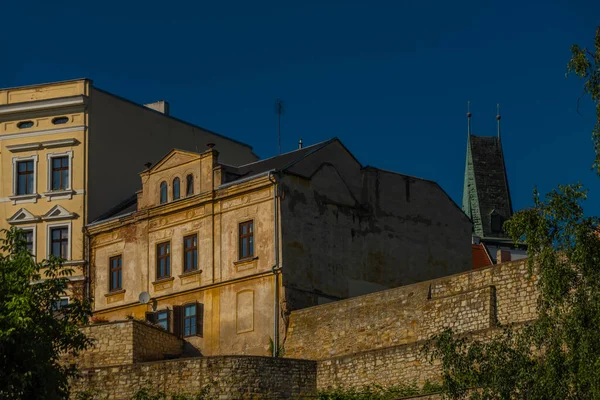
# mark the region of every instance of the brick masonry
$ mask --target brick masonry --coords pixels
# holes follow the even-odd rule
[[[162,360],[179,356],[182,352],[183,344],[181,340],[160,328],[135,320],[128,320],[90,325],[83,328],[84,333],[95,342],[93,346],[79,355],[78,364],[82,368],[130,364],[138,362]]]
[[[423,384],[426,380],[435,381],[439,380],[439,363],[430,364],[419,351],[425,340],[448,327],[459,333],[482,339],[497,331],[498,324],[519,323],[535,318],[537,296],[535,276],[530,275],[525,261],[521,260],[372,294],[292,312],[285,344],[286,359],[246,356],[216,356],[141,363],[145,361],[163,360],[181,353],[181,340],[155,327],[136,321],[101,324],[83,328],[98,341],[95,348],[81,355],[81,366],[85,368],[82,379],[75,383],[75,390],[89,389],[103,391],[108,399],[126,399],[142,387],[150,387],[155,391],[195,393],[213,381],[212,392],[221,399],[256,398],[300,398],[313,395],[319,390],[338,387],[357,388],[372,384],[385,386],[403,384]]]
[[[424,340],[448,327],[459,333],[478,331],[494,327],[496,322],[504,323],[521,322],[535,318],[535,307],[537,296],[534,277],[528,275],[526,261],[517,261],[491,267],[349,299],[292,312],[285,344],[286,356],[318,360],[372,350],[402,345]]]
[[[213,356],[115,366],[88,369],[83,371],[82,377],[73,384],[72,398],[76,398],[77,392],[88,390],[100,399],[130,399],[139,389],[150,388],[155,393],[162,391],[166,393],[196,394],[205,386],[209,385],[212,398],[225,399],[270,399],[301,398],[316,394],[316,362],[312,361],[252,356]]]
[[[285,348],[287,356],[318,360],[317,377],[318,390],[336,387],[357,388],[370,384],[378,384],[384,386],[402,384],[423,384],[426,380],[435,381],[439,380],[439,365],[429,363],[420,352],[422,344],[433,335],[448,327],[456,332],[481,338],[494,333],[498,322],[503,324],[523,322],[535,318],[537,295],[534,276],[529,275],[525,260],[513,262],[439,279],[306,309],[292,313]]]

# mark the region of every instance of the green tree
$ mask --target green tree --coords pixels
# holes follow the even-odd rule
[[[590,97],[595,106],[596,116],[596,122],[592,132],[592,138],[596,156],[594,165],[598,174],[600,175],[600,25],[596,31],[594,46],[594,51],[591,51],[586,48],[582,48],[576,44],[571,47],[572,56],[567,66],[568,73],[574,74],[584,80],[583,89],[583,94]]]
[[[72,270],[63,268],[61,260],[54,258],[37,263],[29,253],[22,231],[13,228],[9,231],[4,230],[0,241],[0,399],[64,399],[69,397],[69,379],[77,374],[76,364],[68,362],[69,356],[73,356],[90,345],[90,340],[80,331],[79,326],[86,323],[91,314],[89,304],[74,298],[70,304],[59,309],[60,300],[65,293]]]
[[[528,244],[528,268],[536,275],[539,289],[538,316],[536,320],[522,326],[504,326],[493,339],[483,341],[456,336],[449,329],[436,336],[424,347],[426,354],[442,361],[442,392],[448,398],[495,399],[600,399],[600,220],[595,217],[585,217],[582,204],[587,194],[580,184],[566,186],[562,186],[543,197],[534,191],[534,207],[518,212],[504,226],[514,241]],[[595,35],[595,52],[576,46],[571,47],[572,57],[567,67],[569,71],[584,79],[584,92],[590,96],[596,108],[597,120],[592,134],[596,153],[595,167],[600,176],[600,26]]]

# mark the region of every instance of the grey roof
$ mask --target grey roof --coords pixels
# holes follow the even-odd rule
[[[94,220],[90,225],[93,225],[94,223],[101,222],[130,214],[135,211],[137,211],[137,194],[134,194],[111,208]]]
[[[282,170],[288,168],[307,156],[319,150],[338,139],[334,138],[327,141],[322,142],[286,153],[276,156],[237,167],[229,166],[225,166],[226,176],[226,182],[228,183],[243,178],[260,174],[272,170]]]

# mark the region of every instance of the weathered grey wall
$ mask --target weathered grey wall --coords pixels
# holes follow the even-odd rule
[[[174,148],[192,151],[204,151],[208,143],[216,144],[215,149],[219,151],[220,160],[226,164],[239,165],[255,161],[257,157],[249,146],[192,125],[117,97],[97,89],[92,89],[89,104],[90,112],[89,131],[89,158],[88,171],[89,183],[89,222],[140,189],[140,181],[138,173],[142,171],[146,162],[156,162]],[[99,193],[97,188],[111,188]]]
[[[471,269],[471,222],[437,184],[433,182],[370,168],[363,168],[342,149],[331,148],[327,157],[318,157],[319,161],[327,158],[327,164],[294,166],[294,175],[288,174],[280,181],[285,197],[281,202],[283,278],[288,309],[297,309],[318,304],[335,299],[341,299],[465,271]]]
[[[195,394],[208,385],[213,398],[225,399],[296,399],[314,395],[316,391],[316,362],[312,361],[250,356],[215,356],[146,363],[109,367],[95,368],[84,370],[80,379],[73,382],[72,398],[76,398],[77,393],[86,390],[94,393],[98,398],[129,399],[140,389],[149,388],[153,393],[164,392],[168,393]]]

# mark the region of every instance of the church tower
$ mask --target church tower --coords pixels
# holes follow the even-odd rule
[[[512,241],[504,232],[502,228],[504,222],[512,216],[513,211],[503,153],[500,129],[500,118],[499,109],[496,117],[498,129],[497,136],[476,136],[471,134],[471,113],[467,112],[468,127],[467,147],[462,206],[463,210],[473,223],[473,235],[479,238],[488,249],[491,257],[496,263],[496,251],[505,248],[512,249]]]

